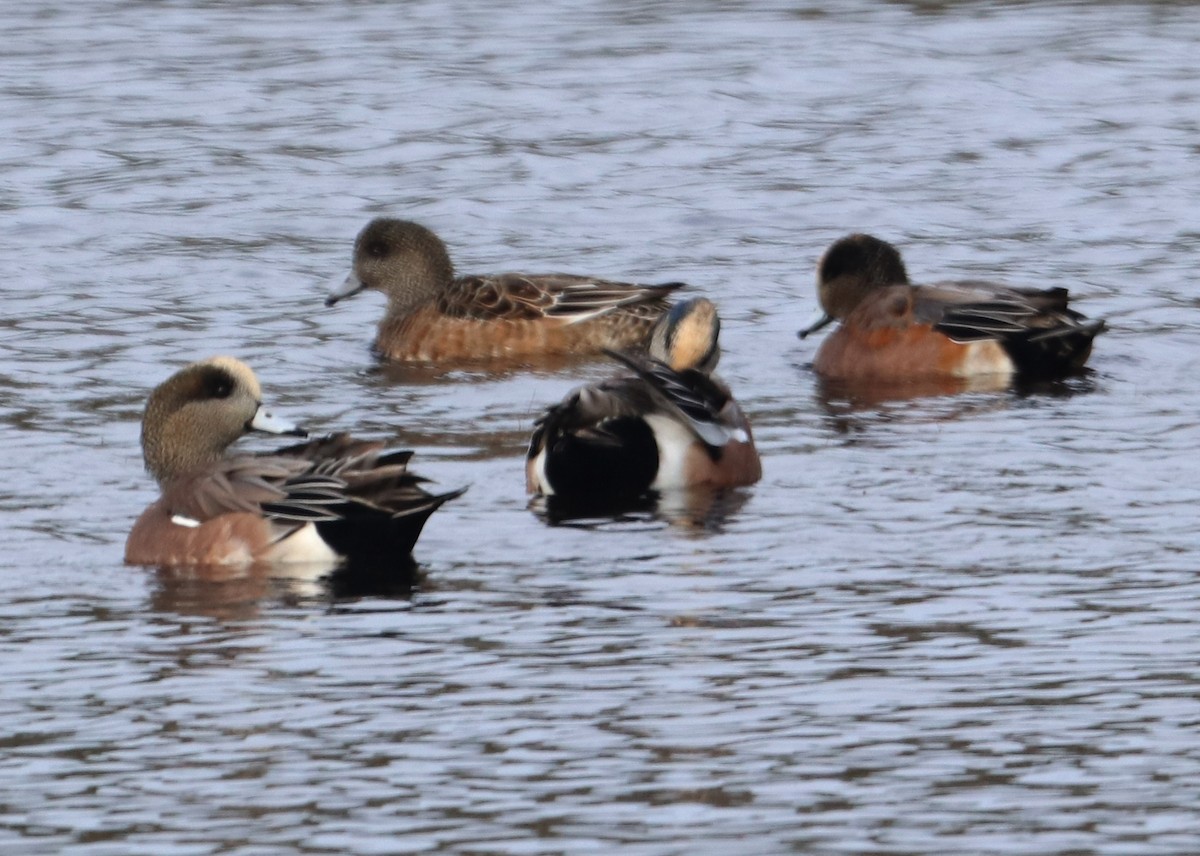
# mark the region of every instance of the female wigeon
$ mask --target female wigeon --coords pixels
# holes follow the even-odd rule
[[[818,263],[818,294],[824,317],[798,334],[802,338],[837,319],[841,325],[822,343],[813,365],[818,374],[834,380],[871,380],[892,382],[937,377],[971,378],[988,375],[1031,380],[1062,376],[1082,367],[1089,356],[1095,336],[1105,328],[1105,321],[1091,321],[1068,307],[1069,292],[1064,288],[1037,289],[1013,288],[976,281],[911,286],[900,254],[892,244],[865,234],[852,234],[831,244]]]
[[[383,218],[372,220],[356,237],[351,273],[326,299],[327,306],[367,288],[384,292],[389,302],[374,343],[374,351],[383,358],[400,361],[482,360],[599,353],[605,348],[625,348],[642,344],[654,322],[668,307],[667,295],[684,284],[639,285],[566,274],[456,276],[445,243],[430,230],[412,221]]]
[[[383,442],[355,440],[342,433],[293,445],[269,454],[226,454],[226,448],[250,430],[306,437],[305,432],[274,418],[262,406],[260,385],[249,367],[232,357],[218,357],[188,365],[153,390],[144,412],[141,440],[146,467],[160,485],[162,495],[142,513],[128,536],[125,558],[128,563],[165,566],[198,565],[306,564],[362,570],[394,568],[406,562],[427,518],[442,504],[463,491],[432,495],[419,486],[423,480],[407,471],[410,451],[387,451]]]
[[[711,374],[719,358],[719,320],[714,303],[701,297],[675,304],[654,326],[647,357],[611,353],[634,373],[576,389],[560,403],[549,408],[535,425],[527,456],[527,487],[529,492],[590,501],[632,499],[651,491],[698,486],[727,487],[752,484],[761,477],[761,465],[748,422],[726,385]]]

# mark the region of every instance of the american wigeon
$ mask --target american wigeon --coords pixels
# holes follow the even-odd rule
[[[141,440],[146,467],[161,487],[161,496],[142,513],[128,536],[125,558],[128,563],[165,566],[198,565],[305,564],[386,569],[404,564],[428,517],[440,506],[463,491],[432,494],[420,487],[423,480],[407,471],[410,451],[387,451],[383,442],[356,440],[342,433],[293,445],[268,454],[227,454],[227,448],[250,430],[306,436],[304,432],[269,415],[262,405],[260,385],[249,367],[232,357],[217,357],[189,365],[152,390],[143,417]]]
[[[639,497],[649,491],[698,486],[726,487],[752,484],[761,477],[761,466],[749,423],[726,385],[711,374],[719,358],[719,319],[712,301],[697,297],[674,305],[654,328],[647,356],[611,353],[634,373],[575,389],[562,402],[549,408],[536,423],[527,454],[527,489],[532,493],[596,501]]]
[[[898,250],[888,242],[863,234],[852,234],[833,243],[818,263],[818,294],[824,317],[798,334],[801,339],[836,319],[842,323],[821,343],[813,368],[824,377],[837,380],[901,381],[935,377],[969,378],[990,375],[1031,380],[1062,376],[1082,367],[1089,356],[1095,336],[1105,328],[1105,321],[1090,321],[1069,307],[1067,288],[1014,288],[974,281],[912,286]]]
[[[412,221],[383,218],[372,220],[356,237],[351,274],[326,298],[326,306],[369,288],[385,293],[389,304],[373,345],[376,353],[386,359],[401,361],[483,360],[598,353],[605,348],[628,348],[642,343],[655,321],[668,306],[667,295],[684,284],[639,285],[566,274],[457,276],[444,242],[430,230]]]

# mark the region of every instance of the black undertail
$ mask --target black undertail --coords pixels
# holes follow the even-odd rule
[[[642,418],[631,416],[608,419],[595,426],[576,428],[563,424],[566,408],[560,407],[549,410],[539,427],[545,442],[545,474],[548,482],[558,496],[585,501],[603,502],[639,497],[647,492],[657,473],[659,462],[658,448],[652,429]]]
[[[1002,339],[1001,343],[1016,367],[1019,378],[1026,380],[1039,380],[1062,376],[1081,370],[1091,353],[1094,339],[1105,327],[1105,321],[1096,321],[1084,325],[1048,330],[1031,330]]]
[[[343,569],[351,573],[374,574],[392,574],[404,571],[412,566],[411,553],[429,517],[444,503],[462,494],[463,489],[444,494],[428,496],[427,500],[399,513],[390,513],[377,507],[355,502],[345,502],[337,509],[341,515],[340,519],[319,521],[315,524],[321,538],[334,550],[344,556]]]

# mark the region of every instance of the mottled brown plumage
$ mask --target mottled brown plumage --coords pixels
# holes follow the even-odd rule
[[[526,358],[555,355],[596,354],[607,348],[628,348],[642,344],[652,325],[668,306],[667,295],[683,284],[638,285],[567,274],[509,274],[457,276],[444,243],[431,230],[411,221],[383,218],[370,221],[355,240],[352,269],[344,284],[327,297],[327,306],[367,288],[385,293],[389,303],[373,347],[382,358],[401,361],[460,361]]]

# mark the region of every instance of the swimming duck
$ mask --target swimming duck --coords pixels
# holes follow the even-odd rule
[[[143,512],[127,538],[125,558],[128,563],[166,566],[195,565],[311,564],[389,567],[406,561],[428,517],[445,502],[462,494],[461,490],[431,495],[407,468],[412,451],[389,451],[381,441],[356,440],[344,433],[306,441],[265,454],[229,454],[226,448],[248,432],[259,431],[304,437],[306,432],[270,415],[264,407],[259,382],[247,364],[230,357],[215,357],[184,367],[152,391],[144,411],[141,439],[145,464],[160,486],[162,495]]]
[[[684,283],[641,285],[567,274],[537,274],[456,275],[445,243],[428,228],[407,220],[380,218],[367,223],[355,240],[351,273],[325,300],[328,306],[368,288],[386,294],[388,305],[374,343],[375,353],[386,359],[401,361],[461,361],[600,353],[605,348],[627,349],[643,343],[651,327],[668,306],[668,295]]]
[[[609,353],[632,373],[573,390],[562,402],[549,408],[536,423],[527,454],[527,487],[529,492],[590,500],[608,500],[637,497],[649,491],[699,486],[726,487],[752,484],[761,477],[761,466],[749,423],[726,385],[712,374],[719,359],[719,318],[714,303],[704,298],[695,298],[675,304],[655,325],[647,355]]]
[[[1091,321],[1068,307],[1069,291],[1060,287],[1046,289],[1016,288],[974,281],[912,286],[899,251],[890,243],[863,233],[840,238],[825,251],[818,265],[818,296],[824,315],[798,335],[803,338],[837,319],[840,326],[822,343],[813,365],[818,374],[830,379],[896,381],[936,377],[967,378],[992,375],[1028,380],[1062,376],[1082,367],[1089,356],[1095,336],[1105,329],[1105,321]]]

